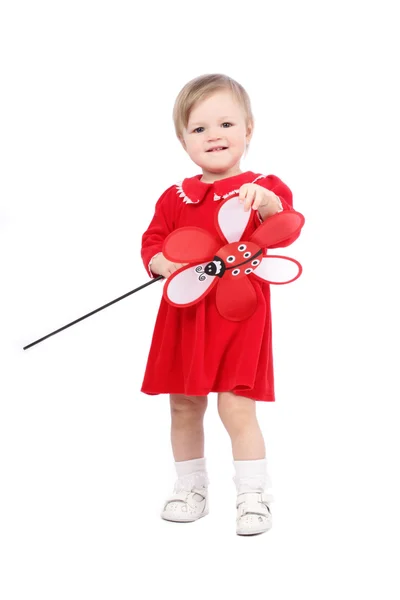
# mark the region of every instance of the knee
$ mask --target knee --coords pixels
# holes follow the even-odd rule
[[[208,401],[208,396],[189,396],[178,394],[170,394],[170,400],[171,412],[174,414],[185,415],[186,416],[196,415],[197,416],[205,413],[207,407]]]
[[[238,432],[248,426],[249,422],[253,421],[255,413],[255,402],[251,399],[236,395],[230,392],[218,393],[218,412],[222,422],[229,432]]]

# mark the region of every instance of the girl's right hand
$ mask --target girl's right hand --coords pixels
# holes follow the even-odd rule
[[[166,279],[176,271],[182,267],[187,265],[188,263],[181,264],[172,262],[165,258],[165,257],[161,251],[159,254],[155,256],[151,263],[151,271],[157,275],[162,275]]]

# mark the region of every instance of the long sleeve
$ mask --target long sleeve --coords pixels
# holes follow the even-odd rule
[[[144,266],[150,277],[155,278],[150,268],[150,261],[155,255],[162,251],[163,244],[166,238],[174,229],[174,202],[176,202],[176,193],[175,186],[172,186],[164,192],[156,203],[154,215],[147,229],[142,236],[141,255]]]
[[[289,187],[275,175],[268,175],[268,176],[258,179],[255,183],[271,191],[279,197],[281,201],[283,210],[293,210],[293,196]],[[293,243],[300,235],[301,231],[297,234],[290,237],[276,245],[269,246],[271,248],[286,247]]]

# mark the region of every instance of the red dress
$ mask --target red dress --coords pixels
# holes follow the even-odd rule
[[[141,391],[150,395],[163,394],[206,395],[211,392],[230,392],[259,401],[275,401],[274,388],[270,294],[270,285],[252,277],[258,300],[257,309],[250,318],[239,322],[230,321],[222,317],[217,310],[215,300],[216,287],[197,304],[187,307],[173,307],[162,297],[156,321]],[[193,225],[215,233],[214,218],[220,200],[237,195],[241,186],[246,183],[255,183],[272,191],[280,198],[284,211],[293,209],[291,190],[275,175],[266,176],[248,171],[238,175],[210,183],[200,181],[201,175],[196,175],[170,187],[161,196],[156,204],[154,217],[142,238],[142,259],[150,277],[154,277],[148,267],[151,258],[157,253],[162,251],[163,243],[170,232],[180,227]],[[246,239],[262,223],[257,211],[252,210],[252,216],[241,239]],[[273,248],[287,246],[297,239],[299,233],[283,242]]]

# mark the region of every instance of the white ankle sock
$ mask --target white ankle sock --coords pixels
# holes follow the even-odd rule
[[[233,461],[236,474],[233,478],[238,494],[240,493],[256,491],[264,491],[271,487],[271,481],[267,471],[267,458],[262,459],[252,460],[245,460]]]
[[[175,466],[178,477],[178,479],[175,485],[175,491],[183,491],[181,490],[190,491],[194,487],[207,487],[209,483],[206,467],[206,460],[204,457],[185,461],[176,461]]]

